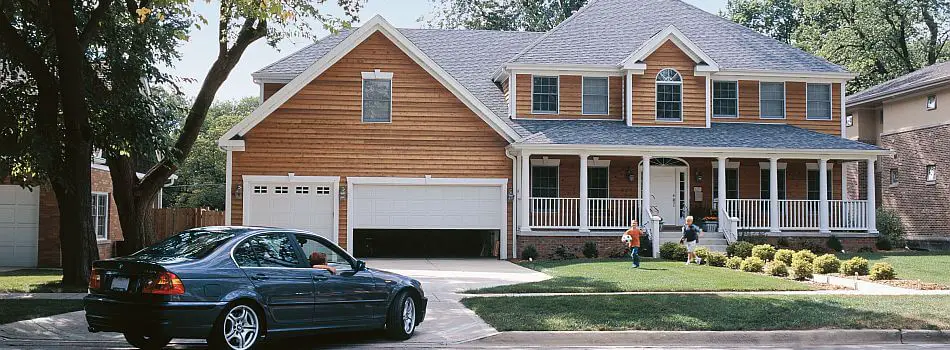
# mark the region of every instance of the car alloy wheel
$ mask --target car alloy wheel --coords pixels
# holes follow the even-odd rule
[[[412,334],[414,330],[416,323],[415,321],[416,319],[415,305],[412,297],[406,297],[403,305],[402,316],[403,329],[406,334]]]
[[[393,299],[388,308],[386,318],[385,331],[388,337],[398,340],[405,340],[411,338],[415,330],[417,318],[416,302],[409,292],[404,290],[399,292]]]
[[[254,346],[258,339],[260,328],[260,324],[258,316],[254,309],[247,305],[240,304],[233,307],[226,315],[221,329],[225,343],[230,349],[239,350],[244,350],[249,349]]]

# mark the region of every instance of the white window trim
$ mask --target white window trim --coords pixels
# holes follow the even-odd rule
[[[610,115],[610,76],[594,76],[584,75],[580,77],[582,82],[581,87],[581,96],[582,94],[581,109],[582,115],[601,116],[605,116]],[[606,80],[607,91],[606,92],[606,109],[605,113],[588,113],[584,111],[585,101],[586,96],[584,87],[586,86],[584,82],[587,78],[600,79]],[[559,88],[559,95],[560,93],[560,86]],[[558,100],[560,103],[560,98]]]
[[[806,120],[833,120],[834,116],[833,94],[833,84],[829,83],[806,83],[806,103],[805,107],[806,111]],[[828,86],[828,91],[829,93],[828,98],[829,114],[827,118],[821,117],[813,117],[809,115],[808,111],[809,99],[809,95],[808,91],[810,85],[824,85]]]
[[[739,110],[739,87],[738,80],[712,80],[712,88],[710,92],[712,95],[712,101],[710,106],[712,118],[725,119],[738,119],[740,115]],[[736,87],[736,115],[716,115],[713,107],[715,103],[716,98],[715,91],[715,85],[717,82],[728,83],[734,83]]]
[[[95,232],[98,226],[94,221],[93,223],[93,227],[95,235],[97,242],[103,242],[109,240],[109,232],[110,210],[110,203],[111,201],[109,192],[102,192],[92,191],[91,194],[95,196],[105,196],[106,199],[105,204],[105,212],[104,237],[100,237],[99,232]]]
[[[931,185],[936,184],[937,177],[936,168],[936,164],[926,164],[925,167],[925,182],[927,185]],[[934,178],[932,179],[929,178],[929,174],[930,174],[929,170],[932,166],[934,169]]]
[[[891,168],[888,173],[889,185],[889,187],[896,187],[899,183],[899,178],[900,172],[899,168]]]
[[[394,88],[393,83],[393,72],[382,72],[378,69],[372,72],[362,72],[361,87],[361,123],[370,124],[387,124],[393,122],[393,92]],[[389,80],[390,84],[389,99],[390,104],[389,117],[389,121],[366,121],[365,116],[365,100],[363,95],[365,87],[365,80]]]
[[[778,83],[780,82],[766,81],[759,81],[759,115],[760,119],[782,120],[787,118],[787,82],[781,81],[783,88],[783,97],[782,101],[783,105],[783,116],[766,116],[763,114],[762,93],[762,89],[763,83],[770,84]],[[806,107],[807,110],[807,104]]]
[[[677,69],[667,67],[660,70],[654,78],[654,113],[655,121],[659,122],[676,123],[682,123],[684,120],[684,115],[685,113],[683,100],[684,96],[683,83],[685,78]],[[659,85],[680,85],[680,97],[679,101],[680,111],[680,116],[678,120],[670,119],[669,118],[659,119],[657,106],[658,100],[658,89]],[[657,78],[661,72],[668,69],[674,71],[680,78],[680,82],[670,82],[668,81],[660,82]]]
[[[560,79],[560,75],[539,75],[531,74],[531,88],[530,92],[531,100],[531,114],[546,115],[556,115],[560,114],[560,105],[561,101],[560,96],[561,92]],[[534,85],[535,87],[534,81],[535,77],[546,78],[555,78],[557,81],[557,96],[556,111],[553,112],[549,111],[536,111],[534,108]]]
[[[847,127],[853,127],[854,125],[854,121],[853,114],[848,114],[847,116],[846,114],[845,125]]]
[[[834,196],[834,180],[833,163],[827,163],[827,172],[829,173],[827,176],[829,181],[828,186],[828,200],[833,200]],[[810,174],[812,170],[819,171],[817,163],[807,163],[806,170],[806,189],[805,196],[806,200],[807,200],[810,189],[808,185],[810,181]],[[819,182],[819,187],[818,191],[820,191],[820,184]],[[820,173],[819,178],[820,180]]]
[[[531,172],[529,175],[529,194],[531,198],[560,198],[560,168],[559,163],[554,165],[544,164],[542,163],[536,164],[532,162],[531,167]],[[556,168],[557,173],[556,187],[556,193],[555,197],[533,197],[533,191],[535,183],[533,177],[535,169],[539,167],[552,167]]]
[[[928,95],[925,100],[925,107],[927,111],[937,110],[937,95]],[[933,102],[933,107],[930,106],[930,102],[931,97],[933,98],[934,104]]]

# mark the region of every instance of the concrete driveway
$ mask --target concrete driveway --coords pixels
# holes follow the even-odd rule
[[[297,338],[292,338],[273,344],[270,348],[279,349],[288,347],[293,349],[361,346],[406,347],[440,347],[457,344],[491,335],[497,332],[459,302],[460,298],[455,292],[476,288],[545,280],[550,276],[506,262],[492,259],[372,259],[366,262],[368,267],[403,274],[420,280],[429,302],[426,320],[418,327],[414,337],[404,342],[390,342],[379,332],[348,333]],[[0,325],[0,348],[129,348],[120,334],[112,333],[87,333],[83,311]],[[177,340],[173,342],[173,348],[205,348],[204,342],[200,340]]]

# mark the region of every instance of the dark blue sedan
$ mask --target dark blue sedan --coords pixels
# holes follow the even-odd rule
[[[145,349],[160,349],[173,338],[205,338],[213,349],[252,349],[265,335],[269,338],[284,335],[304,334],[315,331],[383,329],[393,339],[408,339],[425,317],[427,300],[418,281],[397,274],[366,268],[364,261],[355,259],[338,246],[315,234],[299,230],[247,227],[205,227],[182,232],[130,256],[94,262],[88,295],[84,300],[89,330],[93,332],[121,332],[132,346]]]

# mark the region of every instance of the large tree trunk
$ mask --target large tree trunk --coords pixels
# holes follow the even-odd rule
[[[61,260],[63,271],[63,284],[67,286],[86,286],[91,270],[92,262],[99,259],[99,254],[92,221],[91,198],[91,172],[89,162],[91,145],[87,142],[73,145],[65,150],[65,160],[61,175],[51,183],[55,194],[60,214],[59,231],[61,247]]]
[[[132,159],[124,155],[109,155],[107,159],[113,184],[113,191],[124,239],[124,243],[118,251],[119,255],[128,255],[155,242],[155,238],[148,224],[148,211],[152,206],[156,193],[143,192],[138,189],[139,180],[135,172]]]

